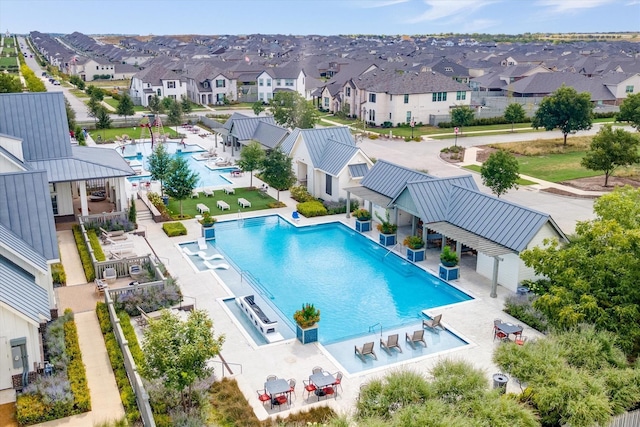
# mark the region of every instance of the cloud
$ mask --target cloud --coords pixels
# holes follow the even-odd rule
[[[546,7],[550,9],[549,11],[553,13],[573,12],[582,9],[586,9],[598,7],[614,2],[614,0],[538,0],[537,5],[542,7]]]
[[[411,0],[370,0],[368,1],[361,1],[356,3],[362,8],[375,8],[392,6],[400,4],[409,2]]]
[[[423,0],[423,3],[427,5],[429,9],[408,20],[409,23],[416,23],[430,21],[439,21],[440,24],[444,24],[447,19],[452,22],[459,22],[468,16],[473,14],[482,8],[496,2],[498,0],[457,0],[453,1],[449,0]]]

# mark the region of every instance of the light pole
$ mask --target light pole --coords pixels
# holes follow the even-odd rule
[[[413,114],[411,114],[411,119],[410,123],[411,129],[411,139],[415,138],[414,137],[414,133],[415,121],[413,117]]]
[[[455,127],[454,130],[455,135],[454,146],[457,146],[457,139],[459,131],[459,128],[457,127]]]

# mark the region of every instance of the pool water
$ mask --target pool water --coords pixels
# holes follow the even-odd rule
[[[199,173],[199,180],[196,187],[219,187],[226,186],[233,183],[230,179],[231,171],[238,169],[234,167],[218,168],[211,169],[207,166],[207,161],[199,161],[193,158],[194,153],[203,153],[207,150],[196,144],[188,144],[184,145],[172,142],[164,143],[164,144],[170,154],[185,158],[191,170]],[[148,158],[153,152],[150,141],[136,144],[124,145],[124,152],[119,148],[117,149],[132,166],[135,170],[137,166],[142,166],[146,172],[148,169]],[[150,176],[144,174],[127,178],[131,182],[137,182],[149,180]]]
[[[291,328],[296,329],[291,316],[305,303],[313,303],[321,312],[319,339],[322,344],[326,345],[339,341],[415,323],[422,319],[422,310],[471,300],[471,297],[351,229],[340,222],[297,228],[277,215],[233,221],[218,222],[216,226],[216,240],[208,242],[245,277],[251,278],[254,292],[271,306]],[[246,293],[246,280],[240,292]],[[234,285],[227,283],[232,291]]]

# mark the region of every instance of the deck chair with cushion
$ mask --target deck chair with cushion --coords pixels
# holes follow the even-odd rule
[[[380,339],[380,347],[381,347],[390,354],[392,353],[391,349],[395,348],[400,352],[402,353],[402,350],[398,342],[399,338],[399,334],[393,334],[388,336],[387,340]]]
[[[110,268],[106,268],[103,272],[103,277],[105,281],[109,284],[114,283],[117,278],[117,274],[115,268],[109,267]]]
[[[374,347],[374,342],[367,342],[360,348],[356,346],[354,350],[355,354],[359,356],[362,360],[366,362],[366,356],[369,355],[376,359],[377,361],[377,355],[375,354]]]
[[[438,327],[439,327],[443,330],[445,330],[444,326],[441,324],[442,314],[437,315],[431,319],[425,320],[423,320],[423,326],[424,328],[428,328],[434,330]]]
[[[414,331],[412,335],[410,336],[407,332],[406,335],[406,342],[407,340],[414,349],[415,345],[419,342],[420,342],[425,346],[423,347],[427,347],[426,341],[424,339],[424,329]]]

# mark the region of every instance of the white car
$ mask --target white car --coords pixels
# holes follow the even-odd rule
[[[58,80],[54,80],[53,83],[53,85],[60,85],[60,82]]]

